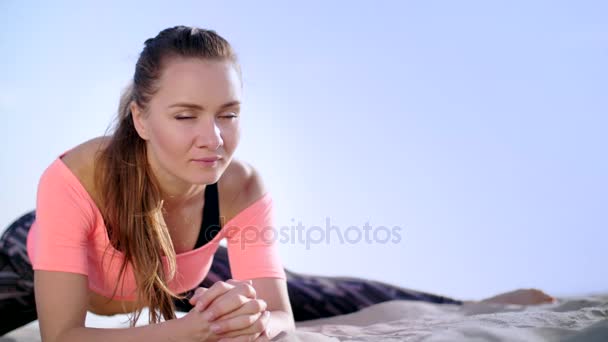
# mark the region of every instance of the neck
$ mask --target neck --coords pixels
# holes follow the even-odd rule
[[[163,207],[168,210],[170,209],[175,210],[184,209],[204,202],[204,194],[207,184],[194,184],[186,182],[168,173],[164,170],[156,165],[153,161],[149,160],[149,164],[151,168],[152,173],[156,180],[161,192],[161,198],[163,201]]]
[[[192,185],[188,188],[184,190],[178,192],[172,191],[175,189],[166,189],[159,181],[161,190],[161,197],[163,200],[163,207],[167,209],[184,209],[204,202],[204,192],[207,185]]]

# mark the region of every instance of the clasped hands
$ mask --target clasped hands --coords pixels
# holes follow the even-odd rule
[[[256,293],[251,281],[237,281],[232,279],[225,282],[219,281],[208,288],[198,287],[189,301],[194,307],[189,313],[180,319],[185,325],[189,341],[217,341],[221,342],[262,341],[269,341],[269,335],[268,331],[270,319],[270,311],[266,311],[268,305],[264,300],[256,298]]]

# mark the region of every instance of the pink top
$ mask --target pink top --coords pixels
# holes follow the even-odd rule
[[[105,224],[98,208],[79,180],[60,158],[68,151],[65,151],[42,174],[38,187],[36,206],[36,218],[30,229],[27,239],[27,251],[34,270],[45,270],[78,273],[88,276],[89,289],[110,298],[118,281],[118,274],[124,255],[110,244]],[[175,277],[168,285],[174,292],[181,293],[196,288],[204,279],[211,267],[213,256],[219,245],[220,240],[226,238],[231,272],[234,279],[239,280],[266,277],[286,279],[273,234],[273,208],[271,196],[266,193],[225,224],[217,235],[211,241],[200,247],[177,255],[176,260],[177,269]],[[128,263],[122,283],[118,288],[114,298],[120,300],[135,300],[135,280],[132,268]],[[163,256],[163,262],[166,267],[166,257]]]

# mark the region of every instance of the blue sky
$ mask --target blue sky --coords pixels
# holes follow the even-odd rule
[[[259,168],[275,201],[277,226],[305,225],[309,244],[292,241],[279,244],[286,267],[304,273],[367,277],[421,290],[472,300],[518,287],[538,287],[558,296],[608,290],[604,261],[608,231],[608,134],[608,64],[608,6],[602,1],[394,1],[186,2],[104,3],[3,1],[0,5],[0,113],[4,119],[0,175],[2,182],[0,220],[4,226],[33,207],[38,176],[58,154],[92,137],[103,134],[113,118],[121,89],[127,84],[144,41],[166,27],[182,24],[214,29],[232,43],[241,59],[245,83],[242,142],[236,155]],[[400,227],[400,242],[338,243],[332,235],[330,243],[309,243],[320,234],[314,225],[324,227],[328,219],[343,235],[350,226],[363,227],[367,222],[380,237],[383,227]]]

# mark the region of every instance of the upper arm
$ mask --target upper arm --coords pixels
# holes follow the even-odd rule
[[[238,201],[247,211],[242,213],[235,222],[239,225],[236,231],[228,241],[228,249],[232,274],[234,279],[251,279],[256,292],[256,298],[263,299],[267,304],[267,311],[285,311],[291,318],[293,315],[288,294],[285,272],[280,257],[276,240],[276,232],[274,225],[274,209],[271,197],[267,194],[267,190],[259,173],[254,167],[247,163],[243,163],[245,177]],[[253,202],[254,206],[250,207]]]
[[[55,341],[58,335],[70,328],[84,325],[88,303],[88,262],[89,236],[94,223],[94,216],[92,209],[74,175],[70,175],[68,169],[61,168],[62,165],[52,164],[43,174],[38,185],[36,205],[36,218],[28,234],[28,252],[34,273],[34,281],[36,304],[43,340],[48,341]]]
[[[44,341],[57,341],[58,336],[70,328],[79,327],[84,327],[88,303],[88,277],[81,274],[62,272],[39,270],[34,271],[34,282],[36,305],[42,339]]]
[[[269,205],[265,208],[264,213],[259,216],[254,222],[258,227],[263,229],[259,237],[263,242],[262,246],[268,251],[262,255],[269,258],[269,269],[271,273],[275,273],[275,277],[252,277],[252,285],[256,291],[256,298],[263,299],[267,304],[267,310],[274,311],[282,311],[287,312],[291,318],[293,315],[288,294],[286,277],[276,244],[276,235],[272,241],[265,239],[265,233],[268,238],[268,231],[263,230],[268,227],[274,230],[274,234],[277,234],[274,225],[274,207],[271,200]],[[248,200],[244,200],[247,204],[265,195],[267,191],[260,173],[253,166],[247,164],[249,170],[250,170],[243,193]]]
[[[241,185],[242,191],[237,202],[241,204],[241,211],[231,220],[231,224],[226,226],[227,246],[231,272],[234,279],[274,278],[287,279],[279,254],[277,240],[277,232],[274,226],[274,211],[272,198],[266,190],[258,172],[248,164],[249,171],[247,176]]]
[[[95,217],[90,200],[79,181],[64,165],[56,164],[61,162],[56,160],[43,174],[38,185],[36,204],[35,220],[28,234],[28,253],[34,270],[62,271],[88,275],[88,258],[89,238],[95,221]]]

